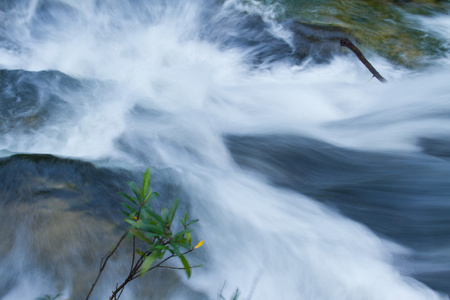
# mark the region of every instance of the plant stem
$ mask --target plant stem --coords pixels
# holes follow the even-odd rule
[[[124,288],[128,282],[132,281],[133,280],[132,276],[133,277],[131,273],[129,275],[123,283],[117,288],[116,289],[112,294],[110,298],[110,300],[112,300],[119,299],[119,298],[121,295]],[[115,296],[119,293],[118,297]]]
[[[107,263],[110,258],[115,252],[119,246],[126,236],[128,232],[126,232],[120,239],[119,241],[113,249],[113,250],[110,251],[106,257],[102,258],[100,266],[99,272],[96,279],[92,285],[92,286],[86,298],[86,300],[88,300],[101,275]]]

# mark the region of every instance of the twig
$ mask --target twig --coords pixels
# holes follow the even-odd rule
[[[122,284],[121,284],[118,288],[116,283],[116,290],[114,291],[113,292],[111,296],[110,295],[110,300],[117,299],[119,299],[122,293],[124,288],[128,282],[132,281],[131,274],[130,274]],[[120,294],[117,296],[118,292]]]
[[[132,258],[131,268],[133,268],[134,263],[135,259],[136,247],[136,237],[137,236],[133,235],[133,244],[132,242],[133,247]],[[137,220],[141,219],[140,218],[141,213],[141,209],[139,206],[139,210],[137,216]],[[133,269],[130,269],[130,274],[132,270]]]
[[[116,288],[111,295],[110,300],[119,299],[126,285],[131,281],[139,277],[140,273],[139,271],[143,263],[146,256],[150,256],[151,252],[147,251],[144,255],[140,256],[139,258],[132,267],[129,274],[122,284],[119,287],[116,283]],[[185,268],[181,268],[166,266],[161,265],[168,260],[177,255],[173,254],[164,259],[160,262],[148,270],[149,271],[156,268],[176,269],[181,270]],[[195,249],[193,248],[183,253],[183,255],[190,253]],[[195,266],[189,268],[193,269],[201,266]]]
[[[133,237],[133,244],[132,242],[133,247],[132,258],[131,268],[133,267],[135,259],[136,245],[136,238],[134,234]],[[130,269],[130,273],[131,271],[133,269]]]
[[[169,256],[160,262],[156,265],[150,268],[149,270],[151,270],[159,267],[165,262],[171,258],[177,255],[173,254]],[[184,255],[189,253],[193,251],[194,249],[193,247],[192,249],[185,251],[187,252],[181,253]]]
[[[86,298],[86,300],[88,300],[91,294],[101,275],[103,271],[106,266],[106,264],[110,258],[115,252],[119,246],[126,236],[128,232],[121,237],[119,241],[113,249],[114,250],[111,250],[107,256],[101,259],[100,267],[99,272],[96,279],[92,285],[92,286]]]
[[[340,41],[340,45],[349,48],[358,58],[366,67],[373,75],[375,77],[381,82],[384,83],[386,82],[386,79],[380,75],[377,71],[364,56],[361,52],[351,41],[346,38],[345,38]]]

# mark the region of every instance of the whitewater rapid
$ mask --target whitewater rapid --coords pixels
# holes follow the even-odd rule
[[[79,2],[61,1],[18,1],[15,7],[2,12],[4,46],[0,47],[0,65],[2,69],[32,72],[49,71],[65,74],[51,81],[30,79],[38,87],[59,97],[64,105],[53,108],[52,117],[36,129],[20,129],[0,133],[0,150],[5,157],[13,153],[46,153],[139,172],[149,166],[170,170],[167,180],[177,182],[189,199],[190,215],[200,219],[194,234],[206,243],[192,259],[205,266],[194,271],[191,280],[181,279],[190,289],[203,294],[206,299],[214,299],[225,282],[224,295],[230,295],[238,287],[244,298],[264,299],[449,299],[408,275],[408,265],[400,258],[412,255],[414,251],[374,232],[365,225],[344,216],[337,210],[299,192],[274,185],[262,174],[249,171],[236,163],[225,138],[229,136],[289,135],[313,139],[338,147],[360,151],[420,154],[419,138],[449,136],[450,69],[445,58],[441,65],[419,72],[402,69],[375,55],[371,55],[370,60],[389,82],[384,85],[375,80],[354,56],[337,55],[328,64],[317,64],[308,59],[295,65],[288,59],[272,59],[280,54],[267,49],[264,36],[256,36],[254,43],[245,43],[235,36],[253,36],[260,29],[248,26],[239,1],[163,1],[141,2],[111,1],[107,3],[84,0]],[[51,275],[42,270],[32,270],[35,276],[28,275],[7,293],[5,300],[39,296],[59,288],[52,285]],[[264,31],[289,47],[292,34],[271,21],[269,11],[263,11],[262,24],[268,24]],[[448,34],[448,18],[423,21],[442,25],[441,34]],[[78,81],[69,88],[64,88],[64,75]],[[59,291],[69,297],[74,288],[69,284]],[[169,299],[186,299],[182,292],[173,291]],[[133,300],[137,297],[130,288],[124,298]],[[38,103],[51,102],[42,91]],[[32,284],[29,276],[42,278]],[[105,298],[109,288],[101,287]],[[264,163],[255,162],[256,166],[264,169]],[[6,272],[6,264],[0,270]]]

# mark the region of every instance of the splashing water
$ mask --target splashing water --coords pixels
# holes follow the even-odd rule
[[[149,165],[168,172],[164,180],[178,183],[189,204],[190,214],[201,220],[194,233],[206,242],[194,259],[205,264],[204,268],[196,269],[191,280],[178,279],[191,290],[190,299],[214,299],[222,284],[227,281],[225,293],[231,293],[235,287],[257,299],[447,299],[448,287],[435,283],[449,279],[449,254],[442,254],[450,242],[449,224],[434,224],[433,214],[442,209],[448,210],[448,151],[432,145],[449,143],[450,71],[448,61],[420,73],[400,69],[373,55],[370,60],[389,81],[385,86],[377,83],[354,57],[336,54],[326,65],[292,56],[292,32],[269,19],[267,10],[262,16],[242,12],[242,3],[235,1],[77,1],[16,1],[12,4],[2,4],[0,64],[4,70],[0,114],[5,121],[0,130],[0,150],[4,157],[14,153],[45,153],[92,162],[100,166],[119,167],[134,172]],[[365,199],[380,196],[379,206],[392,202],[414,208],[412,218],[420,221],[422,207],[430,201],[434,208],[420,224],[442,230],[439,247],[419,251],[405,236],[414,235],[414,227],[401,235],[385,224],[363,220],[363,211],[370,209]],[[70,283],[77,274],[63,271],[63,286],[53,286],[53,272],[39,266],[27,271],[27,266],[12,264],[26,260],[34,252],[24,253],[18,232],[8,255],[1,261],[0,272],[13,268],[19,279],[3,295],[4,299],[31,299],[56,287],[68,297],[79,288]],[[448,39],[448,16],[424,20]],[[147,299],[143,285],[127,290],[126,299]],[[174,285],[164,299],[187,299],[183,289]],[[387,184],[380,187],[394,190],[379,195],[366,184],[382,181]],[[344,207],[350,197],[359,197],[352,215]],[[431,274],[443,272],[439,279],[427,279],[418,275],[426,271]],[[106,299],[110,290],[105,279],[100,292]],[[318,146],[304,146],[298,139],[318,141]],[[345,170],[354,164],[346,176],[330,170]],[[424,186],[419,194],[413,195],[410,188]],[[94,228],[99,225],[93,221],[81,228]],[[245,144],[254,137],[263,137],[258,142]],[[25,234],[34,234],[18,221]],[[347,187],[347,194],[332,196]],[[71,239],[88,237],[72,233]],[[379,215],[391,213],[384,206]],[[440,184],[440,189],[429,190],[434,184]],[[303,173],[306,181],[295,181]],[[73,256],[83,251],[73,250]]]

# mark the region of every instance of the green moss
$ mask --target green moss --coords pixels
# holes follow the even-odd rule
[[[347,1],[342,0],[336,2],[339,13],[336,18],[351,28],[351,34],[364,46],[373,50],[395,63],[411,68],[425,63],[428,58],[435,58],[444,55],[447,50],[443,42],[419,28],[419,24],[412,18],[408,17],[407,12],[415,9],[419,3],[428,2],[421,7],[422,12],[426,12],[437,11],[444,8],[432,1],[409,1],[408,3],[396,1]]]

